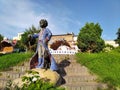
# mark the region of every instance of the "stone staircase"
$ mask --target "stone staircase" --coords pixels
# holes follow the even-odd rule
[[[84,66],[83,66],[76,62],[76,61],[73,55],[66,56],[64,55],[60,56],[62,55],[56,56],[58,55],[54,56],[58,62],[59,63],[60,71],[60,72],[62,76],[65,80],[65,84],[61,85],[67,89],[65,90],[102,90],[107,89],[107,85],[102,83],[98,83],[97,80],[97,76],[90,74],[88,69]],[[70,58],[69,59],[69,60],[66,59]]]
[[[29,70],[29,62],[27,61],[28,62],[24,62],[20,64],[17,66],[16,66],[9,68],[9,70],[1,72],[0,73],[0,90],[5,90],[2,88],[6,87],[6,85],[9,80],[13,80],[20,77],[25,74],[25,72]]]
[[[61,85],[67,89],[65,90],[98,90],[99,87],[99,90],[102,90],[106,88],[106,85],[101,83],[96,82],[97,77],[93,75],[91,75],[86,67],[79,65],[81,64],[76,63],[75,58],[74,60],[74,55],[53,55],[59,66],[59,72],[65,81],[63,85]],[[29,62],[24,62],[20,64],[20,65],[12,67],[9,71],[0,72],[0,90],[4,90],[3,87],[5,87],[8,80],[12,80],[18,78],[22,75],[27,71],[29,70]]]

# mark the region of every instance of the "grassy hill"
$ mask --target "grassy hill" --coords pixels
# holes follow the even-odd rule
[[[119,50],[113,50],[109,52],[96,53],[92,54],[94,53],[89,54],[91,53],[78,53],[76,54],[77,58],[77,61],[83,65],[84,65],[89,68],[92,73],[94,73],[99,76],[99,80],[104,82],[107,83],[108,83],[109,87],[113,88],[118,87],[120,88],[120,54]]]
[[[13,66],[14,66],[26,60],[29,60],[30,58],[33,54],[33,53],[28,52],[26,53],[14,53],[3,55],[0,56],[0,71],[6,70]]]

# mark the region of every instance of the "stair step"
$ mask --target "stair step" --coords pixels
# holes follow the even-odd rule
[[[91,76],[87,75],[86,76],[82,75],[80,76],[65,76],[64,78],[66,82],[67,83],[72,84],[72,83],[85,82],[95,81],[96,79],[96,77],[95,76]]]
[[[84,73],[74,73],[70,72],[72,73],[68,72],[70,73],[66,72],[68,73],[64,72],[66,73],[60,73],[62,77],[63,76],[76,76],[74,77],[79,76],[81,76],[86,75],[84,76],[90,75],[88,72]]]
[[[9,80],[7,79],[8,80],[4,79],[0,79],[0,90],[3,90],[1,88],[5,87],[7,83]]]
[[[14,79],[18,78],[24,74],[23,72],[15,72],[11,71],[7,71],[5,72],[1,72],[3,73],[1,77],[7,79]]]
[[[31,69],[30,68],[29,66],[24,67],[26,66],[15,66],[14,68],[13,66],[13,71],[21,72],[25,72]]]
[[[65,86],[66,90],[98,90],[98,87],[96,86]]]
[[[73,62],[75,63],[67,62],[61,62],[63,63],[59,63],[58,66],[61,67],[81,67],[81,65],[77,63]]]
[[[90,74],[87,68],[83,67],[76,68],[72,67],[74,68],[67,66],[69,67],[64,68],[60,67],[62,68],[59,68],[60,74],[62,74],[64,77],[65,75],[72,76],[78,76],[81,75],[79,76],[84,75],[90,75]]]
[[[72,70],[76,69],[80,69],[89,70],[87,68],[83,66],[77,65],[73,66],[75,65],[70,65],[65,67],[63,66],[64,67],[61,66],[58,68],[63,69],[72,69]]]
[[[73,84],[65,84],[64,87],[68,90],[98,90],[98,88],[101,90],[105,89],[106,87],[107,86],[99,83],[93,82],[79,82],[81,83]]]
[[[71,66],[65,67],[65,69],[74,70],[79,70],[77,69],[88,71],[88,69],[86,67],[78,65],[74,66],[73,66],[69,65]]]
[[[28,60],[26,63],[25,61],[23,65],[26,67],[30,67],[30,62]]]
[[[65,68],[65,72],[68,73],[72,73],[77,74],[82,73],[80,74],[84,73],[88,73],[88,70],[81,68],[71,69],[67,68],[69,69]]]
[[[59,64],[63,63],[64,64],[63,62],[65,61],[63,60],[57,60],[55,59],[58,64]],[[69,62],[70,63],[76,63],[76,61],[72,60],[67,60],[67,62],[65,62],[65,63]]]

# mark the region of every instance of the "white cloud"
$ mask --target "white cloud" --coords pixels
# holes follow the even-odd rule
[[[74,21],[73,20],[69,18],[70,11],[67,8],[63,7],[62,8],[58,10],[57,8],[52,7],[49,9],[51,5],[47,4],[46,6],[39,3],[34,3],[29,0],[6,0],[0,0],[0,12],[3,12],[1,13],[0,14],[0,26],[1,28],[0,33],[2,33],[7,36],[10,37],[16,36],[18,32],[22,32],[27,28],[32,27],[30,26],[35,25],[37,28],[39,25],[39,20],[43,18],[47,19],[49,24],[48,27],[49,28],[50,28],[54,35],[55,34],[60,34],[64,33],[69,32],[70,23],[75,24],[76,22],[79,26],[81,24],[78,20]],[[63,10],[65,11],[61,13],[60,11],[64,11]],[[57,10],[53,12],[53,11],[54,10],[52,9]],[[7,32],[12,32],[11,34]],[[47,8],[48,10],[46,10]],[[44,11],[45,10],[47,11]],[[58,13],[55,13],[56,12]]]
[[[18,1],[18,0],[13,2],[13,0],[4,1],[6,0],[4,0],[3,5],[4,3],[4,8],[1,18],[0,16],[0,20],[3,21],[1,22],[9,26],[14,26],[20,28],[24,28],[32,24],[35,20],[33,20],[37,17],[36,16],[32,10],[31,12],[31,9],[28,3],[29,2],[22,1],[24,0]]]
[[[38,26],[39,23],[38,23],[41,18],[47,18],[49,21],[50,16],[49,15],[44,13],[40,13],[38,16],[35,12],[34,10],[33,12],[32,5],[32,4],[26,0],[17,0],[13,2],[13,0],[7,0],[9,1],[3,0],[0,1],[1,5],[0,10],[2,13],[0,15],[0,22],[1,20],[0,24],[1,28],[0,33],[9,34],[7,33],[12,31],[14,34],[14,31],[17,32],[15,33],[20,32],[24,30],[32,25]],[[16,31],[17,30],[12,30],[11,28],[16,29],[18,30]],[[51,27],[53,27],[52,25]],[[5,7],[2,7],[3,6]]]

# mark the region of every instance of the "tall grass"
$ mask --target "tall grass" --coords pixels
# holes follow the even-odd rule
[[[26,52],[28,53],[13,53],[0,56],[0,71],[5,70],[6,70],[11,67],[17,65],[17,64],[22,62],[26,60],[30,60],[29,59],[32,55],[32,53],[30,52]]]
[[[104,82],[111,86],[120,87],[120,53],[114,50],[110,52],[97,53],[93,54],[85,53],[80,53],[76,54],[77,58],[77,61],[83,65],[84,65],[90,69],[90,71],[96,74],[100,77],[99,79]]]

